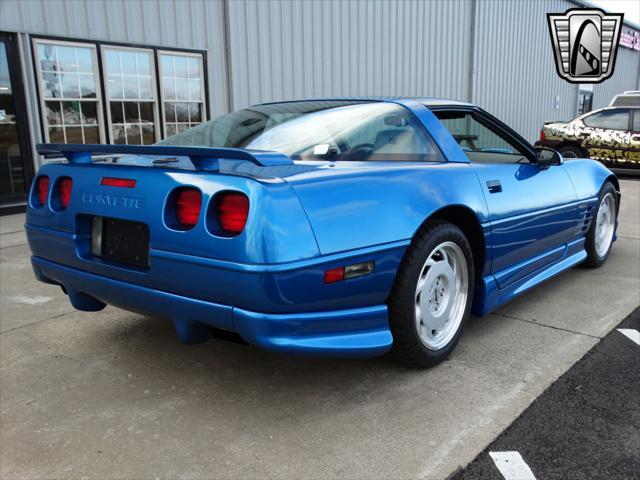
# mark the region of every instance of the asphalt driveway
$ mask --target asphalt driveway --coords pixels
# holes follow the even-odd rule
[[[469,462],[503,431],[524,409],[640,303],[640,181],[623,180],[619,238],[607,263],[599,270],[572,269],[484,319],[473,319],[453,357],[438,367],[425,371],[407,369],[386,358],[364,361],[317,360],[283,357],[215,340],[198,346],[180,346],[169,322],[136,315],[109,307],[96,315],[74,311],[58,287],[37,283],[32,276],[20,215],[0,218],[0,478],[222,478],[443,478]]]

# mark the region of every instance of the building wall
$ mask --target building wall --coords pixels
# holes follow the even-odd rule
[[[493,0],[477,2],[476,65],[474,79],[474,102],[495,115],[513,128],[530,141],[537,139],[544,121],[572,119],[576,115],[577,87],[561,79],[556,72],[546,17],[546,12],[563,12],[574,5],[564,0],[542,0],[535,2],[510,2]],[[558,108],[556,108],[556,97],[559,97]]]
[[[441,97],[474,102],[499,117],[530,141],[537,139],[542,123],[553,120],[570,120],[576,116],[578,87],[557,76],[545,13],[566,11],[577,4],[568,0],[509,1],[499,0],[458,0],[347,2],[336,0],[233,0],[229,4],[232,98],[234,109],[261,102],[308,97],[386,95]],[[620,47],[615,78],[594,87],[594,108],[608,104],[614,92],[635,89],[640,53]]]
[[[369,2],[330,0],[228,0],[157,0],[0,0],[0,30],[19,33],[34,143],[40,140],[40,119],[28,33],[71,38],[203,50],[207,56],[209,107],[211,117],[258,102],[308,97],[390,95],[442,97],[475,102],[508,123],[529,140],[535,140],[544,121],[565,120],[575,117],[578,87],[557,77],[546,22],[546,12],[562,12],[577,5],[569,0],[540,0],[535,2],[492,0],[380,0]],[[594,109],[608,104],[615,92],[639,88],[640,53],[620,47],[614,78],[594,87]]]
[[[102,41],[199,50],[207,51],[207,71],[209,83],[209,107],[212,117],[229,111],[224,41],[224,4],[220,1],[192,0],[188,2],[180,0],[159,0],[155,1],[135,0],[0,0],[0,30],[21,33],[63,37],[72,39]],[[34,84],[30,50],[26,35],[21,35],[23,64],[28,73],[27,77]]]
[[[640,52],[631,50],[627,48],[619,47],[613,76],[600,84],[594,85],[593,105],[593,109],[601,108],[609,105],[612,99],[615,95],[624,91],[633,90],[640,90]]]
[[[229,3],[231,66],[233,82],[233,105],[237,108],[263,101],[322,96],[358,96],[373,95],[434,96],[466,100],[468,96],[471,12],[471,1],[407,1],[383,0],[372,2],[313,1],[277,0],[267,2],[258,0],[236,0]]]

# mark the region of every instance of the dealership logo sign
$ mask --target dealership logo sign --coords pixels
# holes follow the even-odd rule
[[[599,9],[571,9],[562,14],[547,14],[549,28],[555,56],[557,72],[563,78],[572,83],[599,83],[610,77],[613,73],[623,17],[623,14],[607,14]]]

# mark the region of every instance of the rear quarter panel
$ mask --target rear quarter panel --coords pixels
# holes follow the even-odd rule
[[[396,165],[388,163],[363,168],[355,162],[343,162],[355,164],[351,167],[347,165],[338,165],[330,171],[312,172],[289,179],[301,201],[313,228],[320,251],[323,255],[410,239],[429,216],[446,206],[457,205],[466,207],[474,213],[482,224],[488,221],[487,206],[477,177],[469,165],[464,163],[402,164]],[[319,181],[318,175],[324,177]]]

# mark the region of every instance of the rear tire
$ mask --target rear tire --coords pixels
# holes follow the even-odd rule
[[[588,158],[587,153],[580,147],[576,145],[566,145],[559,148],[558,151],[564,158]]]
[[[607,259],[611,250],[617,224],[617,215],[618,211],[617,192],[612,182],[606,181],[601,188],[589,229],[586,234],[585,248],[587,253],[587,258],[584,263],[585,266],[593,268],[600,267]]]
[[[473,254],[469,243],[463,232],[456,225],[440,220],[429,220],[416,234],[400,265],[389,300],[389,324],[394,339],[393,352],[404,363],[415,366],[428,367],[442,362],[454,349],[460,338],[469,315],[473,296],[474,274]]]

